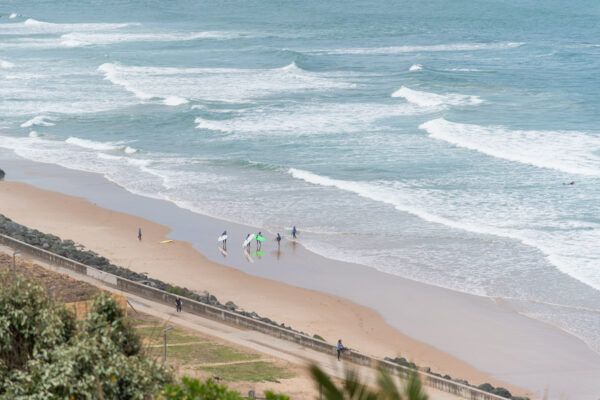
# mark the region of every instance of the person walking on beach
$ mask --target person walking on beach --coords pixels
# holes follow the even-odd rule
[[[260,250],[261,246],[261,241],[260,243],[259,237],[263,236],[261,235],[263,234],[259,231],[258,235],[256,236],[257,250],[257,251]]]
[[[280,247],[281,237],[281,236],[278,232],[276,238],[276,240],[278,245],[278,249]]]
[[[247,234],[246,239],[247,242],[246,247],[249,248],[250,248],[251,244],[251,240],[247,240],[250,238],[250,234]]]
[[[176,302],[176,312],[181,312],[182,308],[182,299],[181,301],[180,297],[176,297],[175,304]]]
[[[223,248],[226,248],[227,236],[227,232],[226,230],[221,234],[223,235],[220,235],[225,237],[222,242],[223,242]]]
[[[296,233],[297,235],[297,230],[295,226],[294,225],[292,231],[293,239],[296,239],[297,238]]]
[[[141,241],[142,239],[142,232],[141,228],[138,228],[138,240]]]
[[[345,350],[346,348],[343,346],[342,341],[343,340],[339,339],[337,345],[337,358],[339,362],[341,356],[341,352]]]

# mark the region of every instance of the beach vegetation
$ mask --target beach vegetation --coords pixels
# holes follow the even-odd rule
[[[168,383],[159,393],[156,397],[159,400],[243,400],[244,398],[236,391],[229,390],[227,386],[216,382],[210,378],[204,382],[187,377],[183,377],[180,383]],[[265,400],[289,400],[289,396],[281,394],[277,394],[271,391],[265,391]]]
[[[314,338],[318,340],[325,341],[325,339],[321,336],[317,334],[314,334],[313,337]]]
[[[77,321],[72,312],[63,305],[49,298],[44,288],[38,283],[5,273],[0,276],[1,289],[0,294],[0,398],[47,398],[140,399],[145,399],[172,380],[171,372],[143,355],[140,338],[125,317],[125,313],[116,303],[112,296],[102,292],[95,296],[92,302],[91,309],[84,321]]]
[[[424,392],[420,378],[416,372],[410,372],[402,385],[398,385],[395,378],[391,376],[389,372],[382,368],[378,370],[377,385],[374,389],[361,379],[356,371],[350,369],[346,371],[345,378],[340,385],[336,385],[332,379],[317,366],[314,365],[310,367],[310,371],[324,399],[329,400],[428,400],[428,395]]]

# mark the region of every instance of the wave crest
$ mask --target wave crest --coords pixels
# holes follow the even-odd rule
[[[457,94],[447,94],[443,95],[410,89],[404,86],[401,87],[390,96],[395,97],[403,98],[409,102],[424,107],[448,106],[475,105],[483,103],[483,100],[477,96]]]
[[[430,137],[494,157],[520,163],[527,164],[542,168],[552,169],[567,173],[595,176],[600,176],[600,156],[593,152],[600,147],[600,135],[593,136],[583,132],[571,131],[533,131],[511,130],[498,126],[483,126],[450,122],[442,118],[438,118],[422,124],[419,128],[428,132]]]

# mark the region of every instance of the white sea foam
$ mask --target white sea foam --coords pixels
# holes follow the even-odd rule
[[[0,60],[0,68],[5,69],[9,69],[14,67],[14,64],[10,62],[4,60]]]
[[[9,19],[15,19],[17,16],[17,14],[15,13],[11,13],[9,17]]]
[[[189,68],[127,66],[111,63],[101,64],[98,69],[109,81],[126,89],[142,100],[157,98],[169,105],[178,105],[191,99],[227,102],[244,102],[251,99],[277,93],[288,92],[327,90],[338,88],[351,88],[356,85],[324,73],[315,73],[306,71],[298,67],[293,63],[285,67],[270,69]]]
[[[600,155],[596,152],[600,147],[600,135],[574,131],[535,131],[511,130],[498,126],[483,126],[450,122],[442,118],[438,118],[422,124],[419,128],[428,132],[430,137],[501,159],[527,164],[542,168],[552,169],[571,174],[578,174],[594,176],[600,176]]]
[[[39,115],[21,124],[20,126],[24,128],[26,127],[37,126],[51,126],[55,125],[52,121],[56,121],[56,118],[51,117],[43,115]]]
[[[144,42],[149,41],[154,42],[187,41],[205,39],[223,40],[236,38],[242,36],[243,33],[227,31],[207,31],[203,32],[154,32],[156,33],[144,32],[131,33],[125,32],[114,33],[100,32],[74,32],[63,34],[60,38],[60,44],[69,47],[77,47],[99,45],[107,45],[116,43],[133,42]]]
[[[422,91],[414,90],[403,86],[393,93],[391,97],[397,97],[406,99],[409,102],[424,107],[449,106],[476,105],[480,104],[484,101],[477,96],[458,94],[447,94],[443,95]]]
[[[409,69],[409,71],[413,72],[415,71],[419,71],[423,69],[422,65],[420,64],[413,64]]]
[[[383,129],[387,129],[389,125],[380,122],[390,118],[414,115],[424,114],[439,110],[441,108],[423,107],[411,103],[393,104],[362,103],[325,103],[317,105],[305,105],[288,108],[262,108],[253,112],[243,113],[232,118],[221,120],[214,120],[198,117],[195,121],[198,129],[205,129],[213,131],[260,134],[291,134],[295,135],[314,134],[324,134],[338,132],[365,132]]]
[[[458,52],[471,51],[494,50],[504,50],[519,47],[525,43],[520,42],[500,42],[496,43],[461,43],[449,44],[427,45],[415,45],[393,46],[383,47],[361,48],[351,48],[311,51],[315,53],[334,54],[378,55],[395,54],[423,52]]]
[[[584,228],[572,229],[558,221],[562,228],[550,230],[535,229],[534,224],[539,219],[536,215],[530,223],[528,216],[524,219],[513,215],[516,220],[512,222],[506,220],[508,215],[498,214],[498,209],[493,211],[485,209],[480,212],[467,204],[461,211],[453,205],[456,199],[445,198],[440,203],[435,199],[440,194],[433,192],[421,192],[402,185],[390,185],[383,182],[362,182],[341,180],[315,174],[307,171],[291,168],[288,172],[292,177],[314,185],[336,188],[378,202],[392,206],[397,210],[414,215],[425,221],[445,226],[450,228],[483,235],[491,235],[515,240],[539,250],[546,256],[549,262],[556,266],[559,270],[600,291],[600,277],[597,273],[597,261],[600,256],[595,245],[600,239],[600,231],[598,227],[587,229],[588,223]],[[442,214],[448,213],[449,205],[452,209],[451,213],[461,212],[465,214],[458,217],[447,217]],[[482,199],[475,200],[480,205],[476,206],[482,208],[485,203]],[[528,210],[529,215],[535,214],[538,210]]]
[[[99,150],[116,150],[123,147],[117,144],[109,142],[100,142],[74,137],[69,137],[66,141],[66,143],[88,149]]]
[[[15,65],[11,62],[3,60],[0,60],[0,68],[5,69],[9,69],[14,67]]]
[[[140,25],[136,23],[84,23],[64,24],[45,22],[30,18],[23,22],[15,22],[0,24],[0,34],[7,35],[41,34],[54,34],[74,32],[97,31],[120,29],[131,26]]]

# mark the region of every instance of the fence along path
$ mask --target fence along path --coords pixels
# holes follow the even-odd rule
[[[0,233],[0,243],[12,248],[44,260],[50,263],[96,279],[125,292],[131,293],[147,299],[170,305],[174,304],[177,296],[162,290],[123,278],[97,269],[28,244]],[[186,298],[186,312],[210,318],[293,342],[311,349],[332,355],[336,355],[336,346],[318,339],[274,325],[210,305],[202,303]],[[417,371],[424,385],[470,400],[506,400],[506,398],[422,371]],[[356,364],[373,368],[383,367],[397,376],[405,377],[411,372],[415,371],[407,367],[366,355],[354,350],[350,349],[342,353],[342,359]]]

